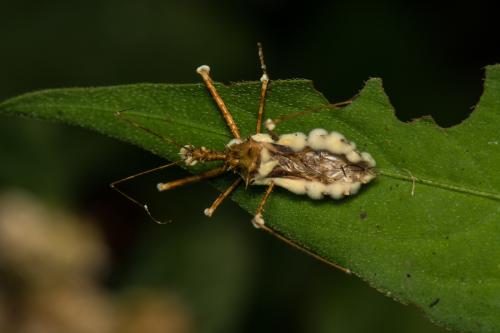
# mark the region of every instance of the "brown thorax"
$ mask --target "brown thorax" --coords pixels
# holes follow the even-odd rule
[[[181,158],[188,166],[192,166],[201,163],[212,161],[224,161],[223,167],[225,171],[232,171],[239,174],[244,180],[247,186],[250,184],[259,167],[261,151],[263,147],[262,143],[254,140],[251,137],[243,141],[236,140],[227,145],[225,151],[216,151],[201,147],[198,148],[191,145],[184,146],[180,151]]]

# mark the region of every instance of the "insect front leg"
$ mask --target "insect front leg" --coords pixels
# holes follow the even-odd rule
[[[242,178],[238,178],[233,182],[229,188],[227,188],[224,192],[219,195],[210,207],[204,210],[204,214],[209,217],[211,217],[216,209],[238,186],[242,180]]]
[[[199,174],[172,181],[165,183],[158,183],[157,187],[159,191],[164,191],[179,187],[206,179],[213,178],[227,172],[227,168],[223,166],[221,167],[215,168]]]
[[[260,203],[254,216],[252,220],[254,227],[259,228],[263,227],[265,224],[265,222],[262,214],[264,210],[264,207],[268,199],[268,198],[273,190],[275,185],[272,181],[266,190],[265,194],[262,198]]]
[[[232,116],[223,100],[217,91],[210,76],[210,67],[206,65],[202,65],[197,68],[197,73],[201,75],[207,88],[212,96],[223,116],[231,132],[236,140],[241,138],[240,132]]]

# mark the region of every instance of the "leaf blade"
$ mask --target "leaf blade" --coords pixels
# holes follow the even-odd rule
[[[404,124],[398,120],[379,79],[370,79],[352,105],[344,109],[313,112],[328,108],[326,99],[314,89],[310,81],[273,81],[266,104],[266,116],[274,118],[308,110],[312,112],[279,125],[278,132],[308,131],[318,126],[339,131],[358,143],[359,149],[371,152],[379,164],[380,176],[357,196],[339,201],[314,201],[278,189],[267,205],[266,220],[270,226],[290,239],[330,261],[340,263],[381,291],[402,302],[414,304],[439,324],[465,331],[495,332],[500,326],[500,320],[497,315],[500,309],[500,220],[500,175],[496,170],[500,157],[497,135],[500,118],[500,66],[488,66],[484,95],[471,117],[455,127],[444,129],[425,118]],[[25,95],[0,104],[0,112],[26,115],[78,124],[136,144],[168,159],[177,159],[178,148],[120,122],[112,114],[128,108],[127,115],[142,125],[182,144],[187,143],[221,149],[231,137],[216,108],[202,85],[162,85],[142,84],[104,88],[54,90]],[[230,86],[216,85],[245,136],[251,135],[255,123],[259,89],[258,83],[242,83]],[[254,187],[234,193],[234,200],[249,212],[254,212],[263,190]],[[223,180],[215,184],[221,190],[228,182]]]

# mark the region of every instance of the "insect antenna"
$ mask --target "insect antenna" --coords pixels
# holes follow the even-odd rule
[[[128,109],[126,110],[118,111],[114,114],[119,119],[126,122],[132,126],[144,131],[152,135],[169,144],[171,144],[181,148],[184,146],[171,139],[169,139],[154,131],[130,119],[124,115],[124,113],[132,109]]]
[[[142,203],[132,197],[117,187],[117,185],[125,182],[137,177],[144,175],[170,167],[174,165],[178,165],[184,161],[180,160],[175,162],[170,163],[151,169],[138,173],[110,183],[110,187],[115,190],[129,200],[135,204],[139,206],[145,210],[148,215],[155,223],[162,224],[170,223],[172,221],[162,221],[154,217],[151,213],[146,203]]]

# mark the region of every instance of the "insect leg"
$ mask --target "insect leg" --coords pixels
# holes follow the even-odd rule
[[[265,122],[265,126],[267,131],[273,140],[277,141],[279,138],[279,137],[274,130],[276,126],[276,122],[271,119],[267,119]]]
[[[153,217],[148,208],[147,204],[140,202],[133,198],[117,187],[118,184],[123,183],[137,177],[151,173],[160,170],[164,169],[177,164],[181,163],[182,161],[175,162],[164,165],[151,169],[138,173],[110,183],[110,187],[115,190],[129,200],[135,204],[139,206],[144,209],[150,218],[157,223],[162,224],[166,223],[159,220]]]
[[[229,188],[227,188],[224,192],[219,195],[209,208],[208,208],[204,210],[204,214],[209,217],[211,217],[219,205],[235,190],[242,180],[242,178],[238,178],[231,184]]]
[[[304,252],[318,260],[340,270],[347,274],[352,274],[351,270],[347,268],[343,267],[338,264],[328,260],[320,256],[316,253],[298,244],[287,238],[283,235],[277,231],[271,228],[264,224],[260,225],[259,224],[259,228],[267,232],[273,236],[284,242],[289,245],[299,250]]]
[[[184,146],[180,144],[174,141],[175,140],[168,139],[160,134],[151,130],[151,129],[147,128],[136,122],[124,116],[125,111],[119,111],[115,113],[115,116],[119,119],[126,122],[130,125],[146,132],[152,135],[169,144],[171,144],[179,147],[183,147]]]
[[[262,45],[259,41],[258,46],[258,52],[261,68],[263,73],[260,79],[261,83],[261,89],[260,96],[258,113],[256,129],[256,134],[261,132],[263,112],[264,112],[264,108],[266,93],[270,79],[267,73],[267,68],[264,61],[264,57]]]
[[[306,110],[293,113],[285,115],[275,119],[267,119],[265,122],[265,126],[269,134],[273,135],[273,132],[277,125],[282,122],[288,120],[298,117],[322,111],[326,109],[337,109],[342,108],[351,104],[353,100],[349,100],[331,104],[323,105]]]
[[[210,67],[206,65],[202,65],[197,68],[197,73],[201,75],[207,88],[211,94],[216,103],[220,110],[231,132],[235,138],[240,139],[241,137],[239,130],[232,116],[220,95],[218,93],[209,74],[210,70]]]
[[[268,198],[273,190],[275,185],[272,181],[266,190],[265,194],[262,198],[260,203],[254,216],[252,220],[253,225],[257,228],[260,228],[265,225],[265,222],[263,218],[262,213],[264,210],[265,203],[266,203]]]
[[[164,191],[168,190],[182,186],[200,181],[206,179],[215,177],[227,172],[226,166],[220,166],[222,167],[215,168],[199,174],[172,181],[165,183],[158,183],[157,187],[159,191]]]
[[[266,191],[252,220],[253,225],[257,228],[263,230],[279,239],[287,244],[304,252],[319,260],[340,270],[347,274],[352,274],[351,270],[343,267],[333,262],[327,260],[323,258],[316,253],[300,245],[285,237],[285,236],[266,225],[262,215],[263,209],[264,211],[264,206],[275,185],[271,183],[266,190]]]

